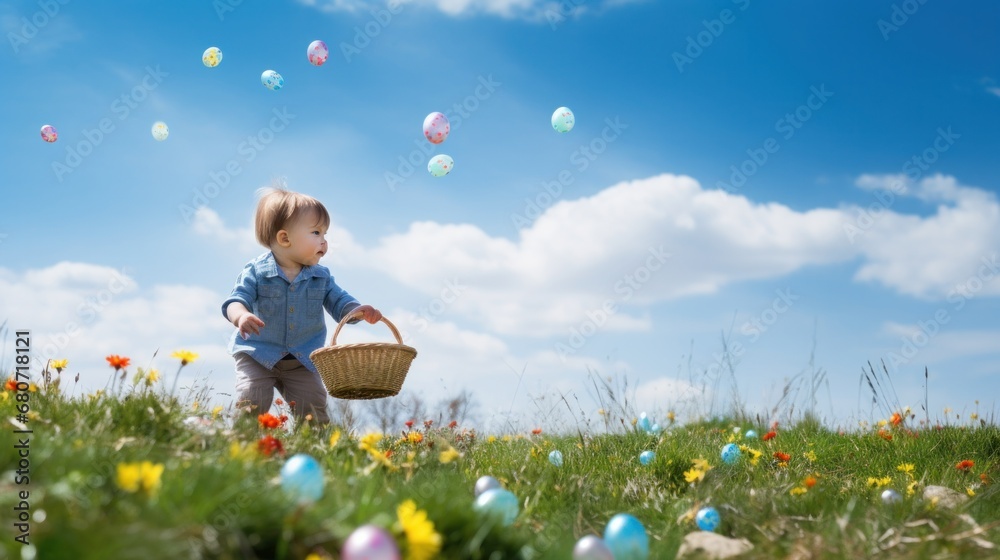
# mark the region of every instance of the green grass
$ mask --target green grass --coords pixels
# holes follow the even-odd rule
[[[442,559],[569,558],[575,541],[587,533],[601,534],[609,518],[622,511],[636,516],[648,530],[652,558],[673,558],[686,534],[697,530],[690,518],[698,508],[712,504],[724,518],[719,534],[749,540],[755,547],[746,558],[995,558],[1000,540],[1000,431],[995,425],[886,427],[890,441],[870,429],[841,434],[809,421],[779,428],[770,442],[735,437],[733,427],[768,432],[768,426],[719,421],[672,426],[658,436],[625,429],[622,433],[565,435],[529,434],[490,437],[456,428],[421,428],[422,443],[399,442],[403,426],[378,444],[395,469],[375,465],[367,452],[359,449],[359,434],[345,435],[331,448],[330,435],[338,427],[265,430],[252,418],[215,418],[208,433],[184,422],[193,415],[211,419],[212,413],[152,391],[125,390],[122,395],[69,398],[57,392],[31,392],[30,487],[15,485],[17,435],[11,422],[0,434],[0,487],[2,556],[22,558],[13,523],[17,492],[28,488],[32,518],[29,538],[39,559],[136,558],[304,558],[311,553],[336,559],[342,542],[354,528],[371,522],[393,531],[398,504],[409,498],[425,511],[443,538]],[[326,472],[325,494],[318,503],[299,508],[286,497],[277,481],[283,460],[296,452],[315,456]],[[496,477],[521,500],[521,512],[511,528],[477,516],[472,508],[474,481],[483,474]],[[148,460],[165,466],[156,495],[126,492],[115,482],[118,464]],[[938,485],[975,494],[963,507],[953,511],[921,499],[923,486]],[[284,444],[285,456],[231,457],[233,443],[253,447],[266,432],[276,435]],[[735,465],[721,464],[718,450],[731,440],[762,452],[755,465],[746,451]],[[884,506],[868,479],[886,477],[905,498],[896,506]],[[688,483],[684,475],[700,457],[712,465],[701,482]],[[0,412],[8,420],[16,416],[14,392],[5,391]],[[462,456],[446,465],[438,460],[441,450],[455,447]],[[552,449],[560,449],[565,463],[558,469],[546,460]],[[646,449],[657,453],[651,465],[640,465],[638,455]],[[803,494],[792,494],[810,475],[817,482]],[[962,459],[975,462],[967,473],[955,468]],[[792,457],[785,466],[773,457],[779,451]],[[904,462],[914,465],[912,476],[898,469]],[[906,496],[913,481],[915,494]]]

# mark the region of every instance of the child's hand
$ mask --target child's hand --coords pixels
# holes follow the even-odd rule
[[[238,327],[240,336],[245,340],[251,334],[260,334],[260,328],[264,327],[265,323],[252,313],[245,313],[238,319],[237,326]]]
[[[364,320],[371,324],[375,324],[382,319],[382,315],[380,311],[376,309],[369,305],[363,305],[355,309],[355,313],[358,312],[362,312]]]

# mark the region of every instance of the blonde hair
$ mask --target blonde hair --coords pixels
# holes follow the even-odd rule
[[[317,217],[317,225],[324,228],[329,226],[330,222],[329,213],[321,202],[310,196],[286,190],[283,185],[279,185],[260,189],[256,192],[259,198],[255,214],[255,235],[258,242],[265,247],[270,247],[276,238],[278,232],[294,221],[311,213]]]

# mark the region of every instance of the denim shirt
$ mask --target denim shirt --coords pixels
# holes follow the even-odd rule
[[[272,252],[267,252],[247,264],[241,273],[230,296],[222,305],[222,314],[228,319],[226,312],[229,303],[240,302],[264,322],[259,335],[249,334],[245,341],[236,329],[228,345],[229,354],[246,353],[266,368],[271,368],[289,352],[311,371],[316,372],[316,368],[309,357],[310,353],[324,345],[327,331],[323,311],[324,307],[337,322],[360,305],[358,301],[337,285],[328,268],[317,265],[303,267],[293,282],[289,282],[277,264]]]

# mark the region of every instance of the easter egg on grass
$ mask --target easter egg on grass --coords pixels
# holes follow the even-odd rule
[[[344,560],[400,560],[400,553],[393,536],[380,527],[373,525],[364,525],[354,530],[345,541],[341,549],[340,557]]]
[[[645,529],[641,522],[630,514],[621,513],[612,517],[607,524],[604,531],[604,542],[611,551],[615,560],[646,560],[649,556],[649,539]]]
[[[291,498],[300,503],[308,503],[317,501],[323,496],[324,478],[323,469],[313,457],[305,454],[296,454],[289,458],[282,467],[280,474],[281,487]]]

